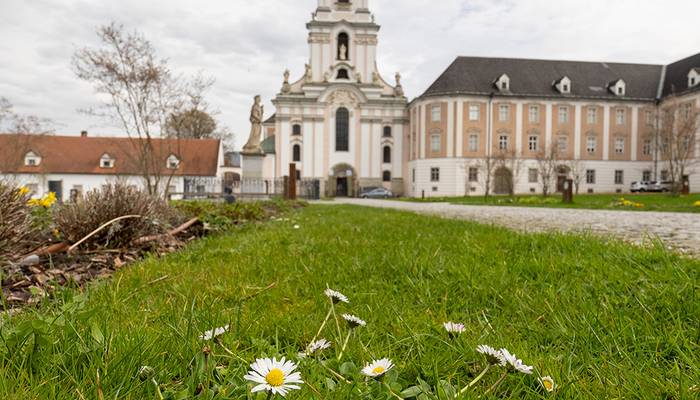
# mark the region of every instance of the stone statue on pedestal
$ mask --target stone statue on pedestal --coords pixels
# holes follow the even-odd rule
[[[347,60],[347,48],[345,44],[341,44],[340,48],[339,49],[339,59],[345,61],[343,60]]]
[[[313,79],[312,68],[311,70],[311,65],[307,64],[305,64],[305,82],[308,83],[312,83]]]
[[[399,72],[397,72],[395,76],[396,84],[396,85],[394,89],[394,95],[397,97],[404,97],[404,91],[401,84],[401,76]]]
[[[291,91],[291,87],[289,83],[289,81],[290,73],[288,69],[284,71],[284,82],[283,80],[282,90],[281,90],[283,94],[287,94]]]
[[[261,103],[261,97],[257,95],[254,100],[250,115],[251,129],[248,141],[243,148],[243,154],[264,154],[261,145],[262,126],[264,109]]]

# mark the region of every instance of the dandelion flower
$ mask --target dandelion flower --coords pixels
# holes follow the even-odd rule
[[[339,302],[348,303],[349,303],[349,301],[347,297],[341,293],[337,291],[330,289],[326,289],[324,292],[325,295],[331,299],[334,304],[338,304]]]
[[[274,358],[258,359],[250,365],[251,370],[243,377],[247,380],[257,384],[252,390],[253,393],[265,391],[285,397],[288,392],[293,389],[300,389],[299,384],[303,384],[300,372],[294,372],[297,366],[291,361],[286,361],[284,357],[278,361]]]
[[[452,336],[455,336],[464,332],[465,332],[465,325],[461,323],[455,323],[450,321],[443,324],[444,329]]]
[[[327,340],[323,338],[309,344],[307,347],[306,353],[309,354],[313,354],[313,353],[327,349],[331,347],[331,342],[327,341]]]
[[[504,366],[506,365],[506,360],[502,352],[497,350],[490,346],[486,345],[479,345],[476,349],[479,353],[483,354],[491,365]]]
[[[692,205],[695,207],[700,207],[700,200],[698,201],[697,201]]]
[[[526,374],[532,374],[533,367],[526,365],[519,359],[513,354],[511,354],[507,349],[503,348],[500,350],[508,365],[509,370],[514,371],[520,372]]]
[[[349,314],[343,314],[342,317],[349,324],[351,329],[361,326],[363,327],[366,326],[366,322],[363,320],[353,315]]]
[[[201,335],[199,337],[200,340],[202,340],[206,341],[211,340],[223,334],[228,331],[229,327],[229,325],[225,325],[225,326],[217,328],[213,330],[209,330],[205,332]]]
[[[373,361],[373,362],[365,366],[361,371],[363,375],[374,378],[379,378],[385,374],[395,366],[392,361],[387,358],[382,359]]]
[[[554,381],[550,376],[546,376],[544,377],[538,378],[538,380],[544,389],[548,392],[552,392],[556,390],[557,386]]]

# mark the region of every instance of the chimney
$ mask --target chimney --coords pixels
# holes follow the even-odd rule
[[[84,130],[82,131],[81,132],[81,137],[87,137],[88,135],[88,131]]]

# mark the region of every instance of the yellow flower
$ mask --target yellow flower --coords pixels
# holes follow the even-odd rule
[[[50,192],[49,194],[42,199],[41,204],[43,206],[46,208],[50,208],[56,201],[57,200],[56,196],[54,192]]]
[[[32,199],[28,200],[27,204],[32,207],[36,207],[42,205],[42,200],[40,199]]]
[[[25,186],[24,186],[19,189],[19,193],[22,197],[30,192],[30,189]]]
[[[692,205],[695,207],[700,207],[700,200],[698,201],[697,201]]]

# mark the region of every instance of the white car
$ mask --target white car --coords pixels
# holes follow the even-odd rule
[[[639,192],[648,192],[650,188],[649,187],[651,183],[647,181],[642,181],[640,182],[633,182],[631,183],[630,192],[634,193]]]

